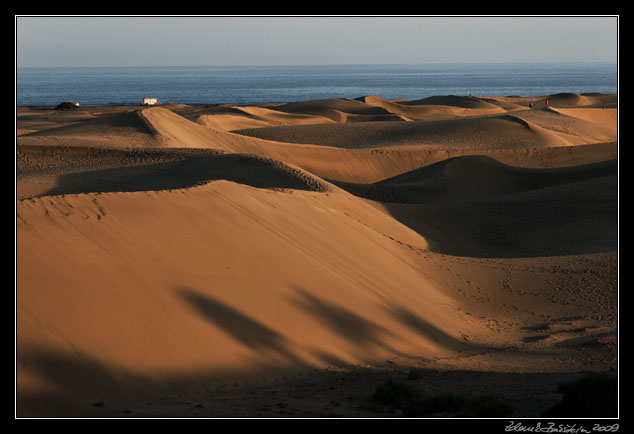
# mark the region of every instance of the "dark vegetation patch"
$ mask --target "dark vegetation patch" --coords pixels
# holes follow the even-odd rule
[[[56,110],[75,110],[79,108],[75,103],[71,102],[62,102],[55,107]]]
[[[463,417],[467,418],[476,417],[490,418],[510,416],[515,409],[499,398],[494,396],[486,396],[470,397],[456,394],[428,395],[412,384],[402,381],[391,379],[378,386],[373,396],[374,403],[382,406],[402,409],[404,417],[444,416],[449,417]]]
[[[618,417],[618,379],[616,375],[608,373],[591,373],[577,380],[560,384],[558,388],[558,392],[564,395],[559,403],[543,412],[541,416],[548,417],[567,417],[574,418],[581,417],[604,418]]]

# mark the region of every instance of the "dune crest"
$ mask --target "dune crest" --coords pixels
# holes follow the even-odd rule
[[[472,116],[506,113],[505,109],[473,97],[458,97],[454,96],[440,97],[432,97],[420,100],[395,102],[386,100],[375,96],[366,96],[359,99],[359,100],[368,104],[383,108],[392,113],[405,117],[410,120]]]
[[[25,144],[45,142],[50,145],[60,145],[64,144],[82,146],[80,145],[127,147],[158,147],[162,145],[157,130],[147,120],[140,109],[127,110],[123,112],[109,115],[95,117],[79,122],[74,122],[59,127],[45,128],[20,137],[20,141]]]
[[[295,125],[335,122],[332,119],[321,116],[287,113],[276,111],[265,107],[246,106],[242,107],[224,107],[220,109],[200,111],[201,112],[179,111],[180,114],[200,124],[213,129],[227,131],[249,128],[263,128],[272,126]]]
[[[554,111],[561,114],[581,119],[590,122],[600,124],[607,127],[614,128],[618,128],[618,110],[615,108],[555,108]]]
[[[348,149],[424,146],[431,148],[448,149],[488,150],[495,149],[513,149],[531,147],[567,146],[572,144],[567,137],[548,130],[537,124],[509,114],[488,116],[475,116],[447,119],[436,119],[422,122],[342,123],[276,127],[240,130],[234,131],[236,133],[265,140],[301,144],[310,144]]]

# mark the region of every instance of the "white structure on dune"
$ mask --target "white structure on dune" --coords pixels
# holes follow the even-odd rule
[[[143,101],[143,105],[154,105],[158,104],[157,98],[144,98]]]

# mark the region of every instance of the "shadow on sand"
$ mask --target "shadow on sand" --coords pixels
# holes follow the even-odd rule
[[[316,191],[328,191],[327,185],[317,178],[272,159],[242,154],[225,154],[201,156],[194,153],[192,156],[181,160],[96,170],[82,170],[60,175],[57,179],[57,185],[41,195],[55,195],[87,193],[153,191],[187,188],[213,181],[225,180],[258,188],[275,189],[290,189]]]
[[[237,341],[261,355],[268,355],[272,357],[279,357],[296,366],[305,366],[304,362],[292,353],[291,344],[285,337],[261,323],[245,315],[234,308],[210,297],[185,287],[181,287],[176,290],[180,298],[184,301],[195,311],[214,326],[221,329]]]
[[[200,368],[174,372],[131,371],[129,367],[117,367],[95,359],[82,352],[31,351],[25,352],[18,347],[16,413],[18,417],[326,417],[332,414],[354,417],[394,417],[393,413],[378,413],[371,403],[373,391],[388,378],[399,377],[406,378],[412,368],[378,365],[374,368],[340,364],[336,369],[315,369],[292,352],[297,346],[286,337],[233,307],[188,287],[174,287],[175,296],[208,322],[253,351],[254,357],[247,369]],[[560,381],[576,377],[580,373],[534,374],[520,374],[489,372],[445,371],[417,368],[415,377],[424,387],[449,393],[463,393],[476,389],[499,391],[508,394],[520,409],[518,416],[538,416],[540,411],[556,402],[555,388]],[[394,336],[390,331],[340,305],[336,305],[298,287],[297,294],[289,301],[361,351],[376,347],[392,351],[385,338]],[[423,336],[453,350],[477,347],[448,335],[417,314],[401,306],[386,304],[385,309],[397,320]],[[543,403],[523,402],[525,397],[534,395],[537,389],[541,396],[552,394],[552,400]],[[317,356],[336,365],[341,362],[335,357],[322,351],[311,351]],[[21,385],[30,383],[34,377],[40,386],[24,389]],[[302,343],[302,347],[310,347],[310,343]]]
[[[583,166],[549,169],[526,169],[507,166],[485,156],[465,156],[443,161],[373,184],[333,183],[357,196],[380,202],[391,216],[417,232],[427,240],[432,251],[453,256],[514,258],[569,255],[615,251],[618,243],[618,166],[616,160]]]

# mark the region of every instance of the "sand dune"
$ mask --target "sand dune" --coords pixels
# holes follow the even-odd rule
[[[399,146],[427,146],[448,149],[465,148],[470,150],[493,149],[514,149],[532,147],[566,146],[572,144],[568,138],[511,114],[505,114],[498,116],[472,117],[414,122],[389,122],[361,124],[354,123],[319,125],[310,125],[239,130],[233,132],[267,140],[295,143],[305,143],[349,149],[372,148]]]
[[[218,135],[212,130],[185,118],[164,107],[153,107],[128,110],[121,113],[104,116],[60,127],[44,129],[30,134],[20,136],[20,143],[28,145],[45,143],[49,145],[80,146],[95,146],[129,148],[165,147],[176,148],[213,148],[217,141]]]
[[[382,202],[415,203],[448,202],[478,200],[550,187],[584,181],[590,178],[616,175],[616,160],[581,166],[551,169],[533,169],[521,168],[505,165],[489,157],[481,156],[462,156],[445,160],[372,184],[352,184],[340,183],[348,190],[353,189],[355,194]]]
[[[478,116],[492,114],[507,113],[505,109],[478,99],[466,97],[446,97],[436,98],[432,97],[421,100],[393,102],[374,96],[368,96],[358,99],[368,104],[383,108],[392,113],[402,116],[407,120],[421,119],[446,118],[468,116]]]
[[[351,417],[395,416],[369,405],[375,387],[389,375],[406,375],[409,370],[422,369],[426,386],[453,393],[480,390],[483,381],[517,407],[514,417],[535,416],[556,399],[556,381],[587,371],[608,371],[617,367],[618,146],[613,95],[550,95],[549,108],[535,106],[546,98],[443,96],[414,101],[362,97],[357,100],[333,99],[258,106],[81,107],[82,113],[56,114],[49,108],[19,109],[16,128],[16,264],[17,416],[150,417],[324,415],[332,412]],[[442,371],[462,380],[432,383]],[[544,376],[512,381],[518,373]]]
[[[113,133],[118,133],[119,135],[139,133],[144,134],[152,134],[154,132],[145,120],[142,109],[133,109],[109,116],[101,116],[99,117],[89,116],[87,120],[85,115],[72,117],[73,121],[68,122],[68,117],[64,120],[71,125],[59,126],[41,131],[33,135],[66,135],[86,133],[102,134]],[[86,122],[78,122],[84,120]]]
[[[464,96],[447,95],[443,96],[434,96],[412,101],[402,102],[403,105],[423,105],[446,106],[461,108],[490,110],[498,108],[496,104],[479,97],[471,96]]]
[[[163,155],[165,162],[137,161],[133,165],[117,166],[108,169],[102,168],[91,170],[84,166],[81,170],[72,171],[58,176],[47,186],[43,181],[33,186],[26,182],[18,193],[18,198],[25,198],[46,195],[58,195],[103,192],[154,191],[186,188],[217,180],[227,180],[256,187],[278,189],[294,189],[316,191],[328,191],[330,188],[326,182],[300,169],[275,160],[253,155],[239,154],[231,154],[201,155],[180,153],[176,155]],[[126,154],[118,157],[125,158]]]
[[[391,203],[383,205],[390,214],[403,223],[418,231],[430,244],[431,250],[448,255],[476,257],[506,257],[515,258],[602,253],[612,251],[618,241],[617,194],[608,195],[604,192],[616,189],[618,184],[616,174],[557,186],[506,197],[495,197],[467,203],[446,203],[414,204]]]
[[[532,123],[551,132],[555,133],[572,144],[581,144],[616,141],[617,136],[617,131],[615,123],[609,125],[604,122],[586,119],[580,117],[570,116],[563,112],[567,109],[552,109],[526,111],[514,113],[516,117]]]
[[[618,112],[616,108],[555,108],[554,111],[561,114],[582,119],[586,121],[603,125],[610,128],[618,128]]]
[[[33,110],[29,108],[20,108],[16,120],[20,125],[23,133],[35,132],[44,129],[58,127],[87,120],[96,117],[92,113],[82,110],[75,110],[66,112],[55,110],[47,110],[43,113],[37,110]]]
[[[221,181],[186,190],[53,196],[21,202],[18,211],[18,266],[20,327],[17,334],[20,345],[18,387],[22,391],[19,404],[26,414],[101,414],[93,403],[104,401],[118,410],[133,406],[138,399],[155,399],[164,379],[181,376],[204,379],[207,388],[230,378],[264,378],[277,368],[289,372],[332,364],[373,364],[392,357],[466,355],[495,350],[497,345],[483,337],[489,318],[501,322],[522,317],[516,312],[507,316],[501,306],[509,297],[497,301],[498,313],[479,322],[464,316],[448,288],[440,283],[443,274],[433,262],[414,260],[427,249],[427,241],[376,209],[345,194],[293,190],[292,194],[252,188]],[[92,359],[108,374],[104,382]],[[531,315],[526,313],[522,324],[530,324]],[[486,275],[469,277],[475,284]],[[61,276],[72,276],[73,285]],[[62,360],[51,366],[51,358]],[[361,250],[350,252],[351,244]],[[171,393],[186,392],[176,387]]]
[[[616,95],[588,94],[562,93],[549,96],[549,104],[555,107],[568,107],[591,106],[599,105],[616,104]]]
[[[273,126],[271,123],[264,120],[246,115],[238,114],[218,114],[214,115],[202,115],[197,118],[196,122],[206,127],[219,130],[226,131],[248,128],[259,128]]]
[[[18,263],[21,357],[26,366],[19,378],[19,388],[32,381],[52,381],[69,376],[69,364],[49,373],[28,371],[32,352],[60,351],[80,364],[95,358],[115,372],[152,378],[206,370],[244,372],[271,364],[296,369],[306,366],[325,366],[325,360],[339,360],[352,364],[397,353],[427,351],[444,355],[461,338],[437,311],[425,315],[424,320],[444,338],[438,343],[433,334],[426,340],[390,315],[385,307],[406,302],[408,293],[424,285],[401,246],[388,237],[425,247],[425,241],[404,227],[391,228],[390,217],[359,201],[349,201],[349,196],[295,191],[291,194],[248,188],[236,183],[216,182],[205,186],[171,192],[110,193],[51,197],[22,202],[18,214],[20,231]],[[429,287],[418,296],[421,309],[426,304],[451,305],[451,300]],[[116,382],[107,390],[86,391],[84,406],[116,391]],[[372,256],[348,255],[349,245],[370,249]],[[45,294],[38,289],[41,279],[58,282],[49,285]],[[67,256],[78,249],[82,252],[81,265]],[[73,276],[77,286],[66,284],[61,275]],[[63,336],[72,346],[60,342],[56,336]],[[31,399],[38,400],[26,394],[27,409]],[[47,231],[45,243],[39,230]],[[408,309],[416,308],[408,299]],[[358,225],[357,218],[369,225]],[[91,381],[77,376],[76,381]],[[58,331],[51,336],[50,327]]]
[[[618,103],[618,96],[611,94],[587,94],[561,93],[559,94],[535,97],[499,97],[491,96],[486,98],[505,103],[510,103],[525,106],[531,104],[536,108],[542,108],[546,106],[546,101],[548,101],[548,107],[555,107],[559,108],[564,107],[592,107],[615,108]]]
[[[271,106],[271,109],[286,113],[316,115],[326,117],[338,122],[345,122],[349,115],[363,116],[390,115],[391,113],[383,108],[374,106],[360,101],[341,98],[333,98],[320,100],[295,102]]]
[[[176,112],[189,119],[200,124],[213,129],[226,131],[230,131],[238,129],[290,125],[296,125],[322,123],[334,122],[332,119],[320,116],[279,112],[266,107],[254,106],[243,106],[239,107],[227,106],[222,106],[218,107],[211,107],[203,109],[196,109],[188,108],[184,110],[176,110]]]
[[[33,133],[21,136],[21,142],[26,144],[33,143],[46,143],[50,145],[108,146],[123,147],[156,147],[161,146],[161,141],[157,136],[157,132],[146,119],[141,109],[134,109],[121,112],[113,115],[94,117],[83,122],[75,122],[62,126],[43,129]]]
[[[485,257],[490,256],[534,256],[609,251],[617,241],[617,160],[581,166],[551,169],[526,169],[504,165],[488,157],[478,156],[463,156],[446,160],[391,178],[372,184],[337,183],[339,186],[356,195],[380,202],[395,218],[416,230],[430,242],[431,250],[441,253],[463,256]],[[568,222],[564,230],[561,226],[564,221]]]
[[[205,148],[223,150],[233,150],[233,144],[254,141],[247,139],[237,139],[233,136],[220,130],[215,130],[191,121],[164,107],[152,107],[131,110],[118,114],[101,117],[87,121],[66,126],[41,130],[37,132],[20,136],[18,143],[22,145],[77,146],[93,146],[112,148]]]

